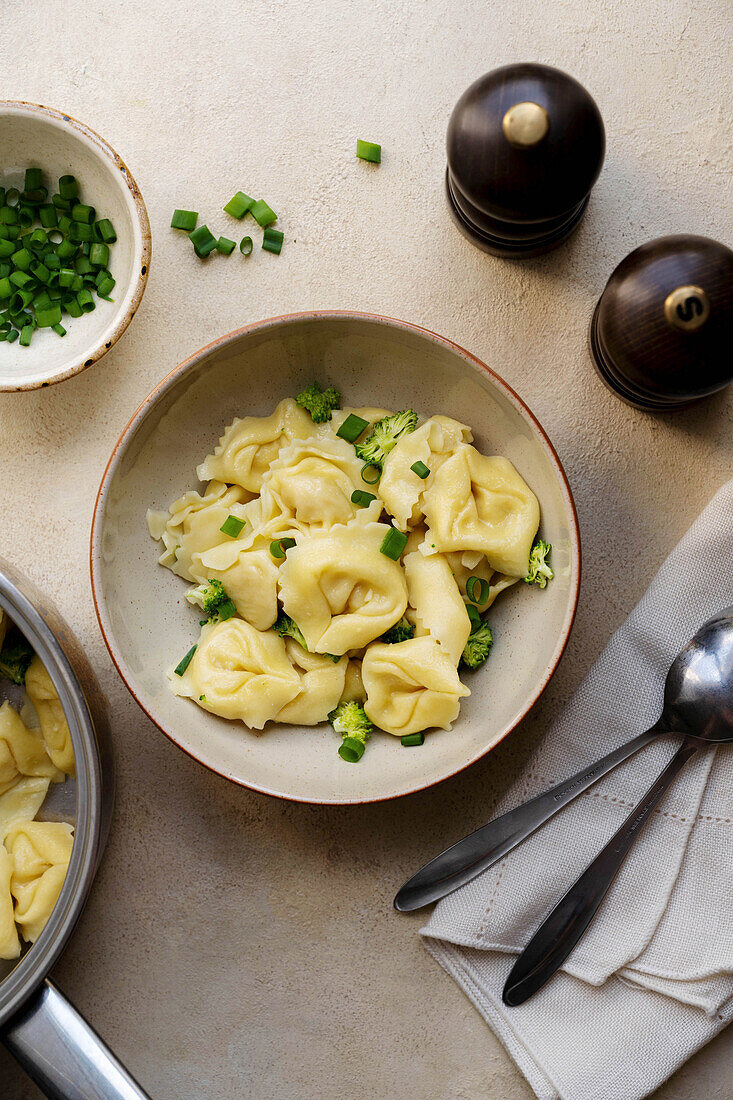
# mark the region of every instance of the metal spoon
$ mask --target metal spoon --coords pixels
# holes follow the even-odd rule
[[[733,606],[706,623],[688,645],[672,667],[665,690],[665,712],[671,702],[675,719],[674,732],[686,734],[683,743],[624,823],[547,917],[517,960],[506,982],[502,997],[507,1006],[520,1005],[541,988],[564,962],[591,922],[628,852],[656,806],[686,762],[705,744],[733,742]]]
[[[680,733],[710,741],[730,740],[732,679],[729,671],[727,681],[719,671],[718,662],[731,661],[730,648],[733,643],[733,608],[727,608],[704,624],[675,660],[666,678],[663,714],[653,727],[570,778],[492,821],[462,839],[434,858],[403,885],[394,900],[395,909],[404,912],[418,909],[435,901],[468,882],[503,857],[556,813],[600,778],[661,734]]]

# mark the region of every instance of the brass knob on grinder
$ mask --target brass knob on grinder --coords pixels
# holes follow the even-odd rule
[[[581,220],[604,159],[605,133],[601,115],[592,97],[574,78],[550,66],[523,62],[495,70],[478,79],[459,100],[452,113],[447,132],[447,190],[450,208],[460,229],[470,240],[497,256],[518,257],[537,255],[556,247],[570,235]]]
[[[630,253],[613,272],[594,311],[590,332],[591,353],[602,380],[625,401],[639,408],[660,411],[681,407],[723,388],[733,380],[733,252],[723,244],[702,236],[678,235],[655,239]]]

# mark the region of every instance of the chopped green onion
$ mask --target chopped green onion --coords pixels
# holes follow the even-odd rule
[[[88,313],[93,311],[96,307],[96,305],[91,294],[88,289],[84,288],[77,293],[76,299],[83,312]]]
[[[346,736],[337,750],[339,755],[344,761],[351,763],[355,763],[359,761],[365,752],[365,743],[359,739]]]
[[[34,327],[31,325],[27,325],[22,328],[20,335],[20,345],[26,347],[30,345],[34,331]]]
[[[176,667],[174,670],[174,674],[182,677],[189,665],[197,649],[197,644],[195,644],[187,653]]]
[[[94,222],[96,214],[95,208],[89,205],[77,203],[72,207],[72,221],[89,225]]]
[[[260,226],[264,228],[271,224],[277,220],[277,216],[274,212],[264,200],[258,200],[251,205],[250,212]]]
[[[52,228],[58,226],[58,217],[56,209],[51,203],[40,207],[39,212],[39,217],[42,225],[46,228]]]
[[[221,532],[230,537],[235,538],[239,536],[245,525],[245,521],[240,519],[235,516],[230,514],[224,522],[220,529]]]
[[[385,536],[380,547],[380,552],[395,561],[398,561],[408,541],[408,535],[392,527]]]
[[[20,199],[20,191],[16,188],[11,188],[6,191],[5,202],[6,206],[13,208],[18,206]]]
[[[36,308],[35,316],[38,326],[42,328],[47,327],[52,327],[56,324],[60,324],[61,320],[61,307],[55,304],[51,304],[48,308]]]
[[[359,139],[357,139],[356,148],[356,156],[360,159],[374,163],[381,164],[381,145]]]
[[[62,337],[66,335],[67,330],[59,323],[52,326],[53,331],[59,336]]]
[[[424,481],[426,477],[430,477],[430,467],[424,464],[426,463],[418,461],[413,463],[410,467],[413,473],[420,477]]]
[[[0,279],[0,299],[4,299],[9,297],[14,293],[13,288],[13,284],[11,284],[9,278],[6,276]]]
[[[179,209],[175,209],[170,223],[172,228],[183,230],[189,233],[196,228],[198,216],[198,212]]]
[[[236,607],[233,601],[230,598],[218,605],[217,610],[219,621],[223,622],[233,617],[236,613]]]
[[[240,251],[243,255],[248,256],[250,255],[253,249],[253,242],[251,236],[246,236],[242,238],[239,247]]]
[[[224,211],[237,219],[242,219],[247,212],[250,211],[254,204],[254,200],[239,190],[229,201],[224,207]]]
[[[468,578],[466,585],[466,592],[470,600],[475,604],[480,606],[486,603],[489,596],[489,583],[484,579],[474,575]]]
[[[116,284],[116,282],[107,272],[102,279],[97,278],[96,282],[98,295],[104,298],[108,298],[109,294]]]
[[[406,735],[401,737],[401,745],[405,747],[420,746],[424,744],[424,733],[422,731]]]
[[[76,178],[72,175],[65,175],[59,178],[59,193],[62,198],[68,201],[77,199],[79,191]]]
[[[217,246],[217,238],[215,238],[206,225],[202,225],[193,231],[189,236],[197,256],[203,258],[209,255]]]
[[[117,242],[117,234],[111,221],[105,218],[95,223],[95,230],[101,241],[106,244],[111,244]]]
[[[354,443],[366,428],[369,422],[355,414],[349,414],[338,429],[336,435],[346,440],[347,442]]]
[[[54,194],[51,201],[55,208],[58,210],[70,211],[72,207],[72,202],[59,194]]]
[[[91,247],[89,258],[93,267],[98,267],[106,268],[109,261],[109,248],[106,244],[94,242]]]
[[[361,507],[368,507],[376,498],[376,496],[365,491],[359,490],[355,490],[351,496],[351,502]]]
[[[381,467],[375,464],[367,464],[362,469],[361,474],[362,480],[371,485],[375,484],[380,480],[382,471],[381,472]],[[367,476],[367,471],[371,471],[370,470],[375,472],[376,476],[371,475]]]
[[[12,257],[12,262],[14,267],[27,272],[33,259],[31,252],[29,252],[27,248],[22,248],[17,250]]]
[[[270,552],[273,557],[277,559],[284,559],[286,555],[287,550],[295,546],[297,542],[292,538],[283,538],[279,540],[273,540],[270,544]]]
[[[25,173],[25,180],[24,189],[27,191],[40,189],[43,185],[43,173],[41,168],[26,168]]]
[[[477,607],[472,604],[466,604],[466,610],[471,623],[471,627],[470,634],[474,634],[478,629],[483,621]]]
[[[268,227],[264,230],[262,246],[263,250],[276,254],[280,254],[285,235],[279,230]]]
[[[225,255],[231,255],[237,245],[233,240],[220,236],[217,241],[216,247],[219,252]]]
[[[7,342],[12,343],[18,339],[19,335],[18,331],[15,329],[11,329],[7,334],[6,338]]]

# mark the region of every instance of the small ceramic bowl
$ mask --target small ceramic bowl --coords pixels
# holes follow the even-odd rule
[[[100,487],[92,529],[91,560],[94,597],[101,628],[115,664],[138,703],[169,738],[206,767],[244,786],[293,800],[340,804],[382,800],[422,789],[460,771],[490,750],[525,716],[552,676],[567,642],[576,609],[580,578],[580,547],[576,513],[566,476],[544,430],[517,395],[482,362],[446,339],[406,323],[370,315],[337,312],[296,314],[247,326],[203,348],[168,375],[140,406],[115,447]],[[311,728],[269,724],[260,734],[215,716],[170,693],[165,671],[196,641],[198,617],[184,599],[186,583],[156,563],[161,549],[147,534],[146,509],[160,509],[197,484],[195,469],[235,416],[269,414],[282,397],[296,394],[314,379],[339,387],[344,404],[416,409],[421,416],[442,412],[471,425],[481,451],[508,456],[536,493],[542,508],[541,535],[551,542],[555,578],[544,590],[520,583],[501,596],[490,612],[495,642],[489,662],[481,671],[463,676],[471,691],[451,732],[431,731],[421,748],[405,750],[398,739],[377,732],[357,766],[344,763],[337,754],[338,738],[328,724]]]
[[[37,388],[64,380],[92,365],[105,354],[126,330],[139,305],[146,285],[151,253],[151,237],[147,212],[136,182],[117,153],[93,130],[62,112],[27,102],[0,101],[0,185],[22,187],[25,167],[42,167],[51,195],[61,174],[75,174],[83,200],[96,207],[98,216],[112,220],[118,239],[111,249],[110,268],[116,281],[111,303],[95,298],[96,310],[77,319],[69,319],[66,336],[60,338],[50,330],[37,330],[29,347],[22,347],[17,343],[0,342],[0,391],[18,391]]]

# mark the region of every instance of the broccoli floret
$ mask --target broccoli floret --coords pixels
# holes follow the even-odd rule
[[[397,623],[381,636],[380,642],[394,644],[413,638],[415,633],[415,625],[408,620],[403,616]]]
[[[236,615],[236,607],[226,591],[221,581],[215,579],[191,588],[186,594],[186,598],[190,603],[199,605],[207,616],[209,622],[213,621],[222,622]]]
[[[318,383],[314,382],[296,397],[297,405],[307,410],[316,424],[331,420],[333,410],[340,408],[341,395],[332,385],[323,392]]]
[[[16,629],[9,632],[0,651],[0,679],[5,678],[18,685],[24,685],[26,673],[33,657],[34,651],[22,633]]]
[[[304,650],[308,649],[303,635],[300,629],[293,619],[288,616],[281,610],[272,629],[282,637],[289,636],[293,638]]]
[[[391,451],[402,436],[415,430],[418,422],[417,414],[411,408],[383,418],[375,423],[371,432],[362,443],[355,443],[355,450],[358,457],[368,464],[381,467],[387,454]]]
[[[363,706],[355,701],[347,701],[339,704],[333,711],[329,713],[328,718],[336,732],[342,735],[343,740],[338,750],[340,757],[351,764],[359,761],[365,750],[366,743],[374,727],[366,715]]]
[[[529,570],[524,579],[527,584],[536,584],[543,590],[554,575],[546,560],[551,551],[551,545],[538,538],[533,545],[529,558]]]
[[[493,643],[493,635],[486,620],[482,620],[475,632],[470,635],[463,651],[461,661],[462,665],[472,670],[478,669],[487,659]]]

